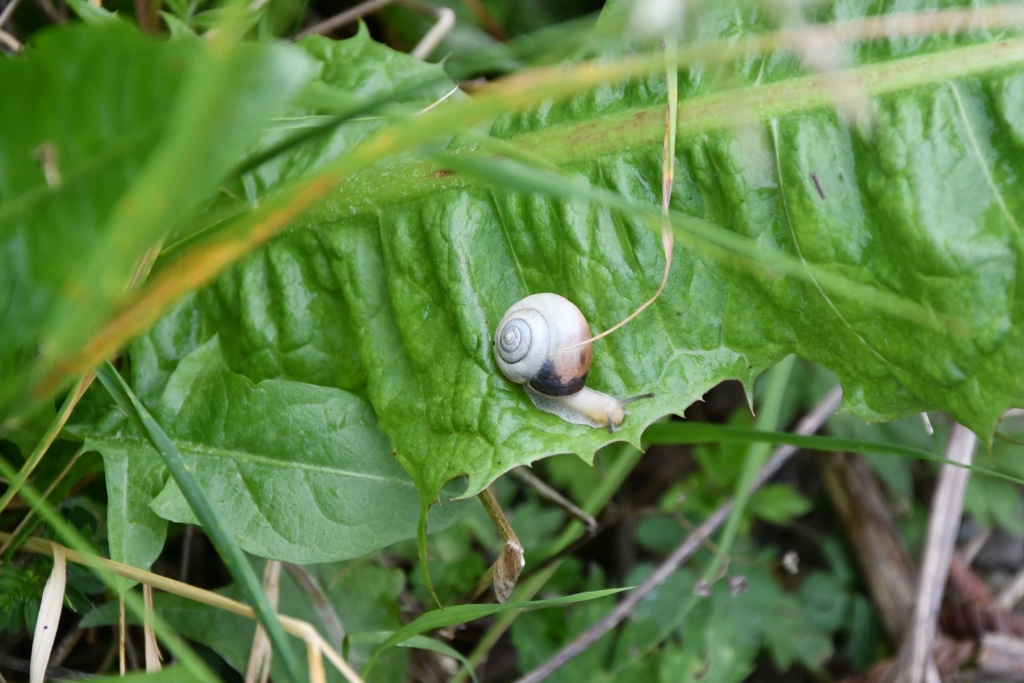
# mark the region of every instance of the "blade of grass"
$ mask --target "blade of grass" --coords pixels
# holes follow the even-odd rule
[[[415,636],[397,646],[435,652],[452,658],[460,662],[462,666],[459,673],[470,676],[474,682],[478,683],[478,679],[468,659],[457,650],[440,641],[424,636]],[[349,638],[350,642],[356,644],[381,644],[394,635],[394,631],[381,631],[379,632],[364,632],[352,634]]]
[[[96,369],[97,377],[127,417],[136,425],[162,457],[175,481],[223,560],[229,572],[239,585],[281,659],[292,683],[305,680],[298,659],[287,643],[287,638],[275,611],[271,607],[258,579],[242,550],[228,532],[218,513],[193,475],[185,465],[175,445],[134,394],[108,361]]]
[[[104,226],[104,249],[92,249],[83,255],[84,263],[70,273],[41,333],[40,360],[33,372],[37,377],[59,365],[59,359],[75,350],[82,340],[82,331],[96,328],[124,295],[125,286],[140,256],[160,242],[181,221],[202,204],[208,192],[216,187],[225,165],[231,162],[227,151],[242,146],[255,123],[272,115],[296,91],[303,76],[312,72],[311,65],[298,53],[267,45],[264,55],[240,40],[247,14],[238,0],[232,0],[224,8],[219,29],[211,34],[202,51],[202,69],[190,64],[169,119],[168,131],[115,206]],[[279,83],[280,88],[253,88],[245,100],[238,95],[237,78],[253,78],[258,65],[268,83]],[[91,292],[90,305],[82,305],[80,292]],[[241,120],[237,126],[225,125],[225,117],[230,121]],[[224,149],[224,154],[214,155],[208,151]],[[288,72],[296,74],[291,83]]]
[[[89,373],[80,379],[68,394],[57,413],[51,421],[42,437],[20,470],[15,478],[9,480],[9,484],[7,489],[0,498],[0,513],[3,512],[42,459],[48,449],[67,421],[73,409],[84,394],[93,379],[93,374]]]
[[[720,552],[715,553],[703,576],[704,582],[711,583],[716,579],[723,568],[724,557],[728,557],[746,512],[747,505],[754,490],[757,478],[771,454],[771,445],[763,441],[750,444],[734,496],[734,502],[718,545]],[[768,386],[765,399],[755,423],[757,431],[773,432],[777,429],[787,389],[796,357],[790,355],[767,372],[764,379]]]
[[[196,677],[184,667],[179,665],[175,665],[156,672],[142,672],[130,673],[124,676],[105,676],[92,679],[95,683],[189,683],[202,680]]]
[[[53,544],[53,567],[43,590],[32,643],[30,666],[30,683],[43,683],[56,636],[65,597],[66,573],[66,564],[64,552],[60,546]]]
[[[399,645],[413,637],[438,628],[466,623],[477,619],[511,610],[529,610],[573,604],[601,598],[630,590],[630,587],[625,587],[586,592],[557,598],[528,602],[521,602],[498,604],[477,604],[459,605],[424,613],[408,624],[395,632],[374,651],[365,668],[367,675],[381,653],[390,647]]]
[[[729,425],[715,425],[704,423],[664,422],[652,425],[644,434],[644,445],[665,444],[696,444],[730,442],[749,443],[759,441],[775,445],[786,445],[814,451],[867,453],[917,459],[964,468],[976,473],[1024,486],[1024,480],[989,468],[955,462],[925,450],[900,444],[822,436],[816,436],[777,432],[768,432]]]

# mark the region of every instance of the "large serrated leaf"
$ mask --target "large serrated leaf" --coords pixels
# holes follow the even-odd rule
[[[490,346],[495,324],[507,307],[530,292],[555,291],[575,301],[598,332],[626,317],[657,288],[664,261],[657,233],[665,89],[657,78],[612,85],[496,122],[491,131],[505,146],[561,168],[562,175],[481,155],[479,144],[450,143],[442,164],[413,159],[394,160],[353,176],[288,234],[223,281],[249,296],[315,302],[307,276],[251,286],[240,274],[291,241],[316,245],[305,268],[330,284],[342,324],[323,309],[303,319],[304,355],[319,362],[253,364],[225,343],[228,366],[264,379],[281,373],[317,392],[314,383],[341,384],[326,360],[343,348],[346,358],[358,358],[349,388],[364,392],[426,505],[449,480],[466,475],[470,495],[507,470],[555,453],[576,452],[585,458],[614,438],[638,443],[643,428],[665,413],[678,413],[722,379],[750,380],[784,355],[795,352],[835,370],[844,385],[848,407],[870,419],[886,419],[939,407],[987,437],[1005,408],[1023,403],[1024,379],[1009,370],[1023,360],[1019,229],[1024,119],[1024,42],[979,30],[964,37],[937,35],[853,44],[848,68],[836,74],[816,74],[790,52],[750,53],[716,72],[695,64],[681,72],[676,175],[671,208],[677,239],[667,290],[649,311],[595,346],[590,385],[618,396],[655,392],[656,398],[634,404],[623,430],[614,437],[537,412],[523,391],[497,373]],[[696,31],[703,39],[737,40],[764,23],[755,13],[724,8],[701,15]],[[228,316],[254,325],[255,338],[290,329],[286,306],[262,306],[251,316],[240,298],[221,301]],[[306,151],[274,161],[294,178],[325,163],[323,155],[305,163]],[[162,329],[161,336],[197,328],[193,313]],[[856,19],[850,6],[838,2],[823,20]],[[449,102],[445,111],[456,133],[462,105]],[[273,170],[256,172],[266,191],[276,186]],[[341,69],[324,52],[325,73]],[[416,131],[416,118],[398,124]]]
[[[636,404],[620,437],[638,443],[640,430],[661,414],[681,411],[715,383],[728,378],[749,379],[792,350],[836,370],[847,392],[847,406],[870,419],[889,419],[919,410],[941,408],[987,435],[1003,411],[1024,400],[1024,384],[1012,371],[1024,355],[1019,297],[1020,138],[1020,45],[1005,65],[1006,43],[967,45],[943,39],[907,48],[894,43],[877,66],[869,55],[849,72],[848,87],[861,88],[870,110],[858,133],[833,106],[830,79],[807,74],[796,60],[770,55],[756,68],[740,64],[731,78],[750,83],[720,95],[709,82],[687,74],[690,98],[680,104],[680,140],[672,209],[705,220],[702,231],[743,237],[745,246],[736,259],[698,237],[677,245],[667,291],[653,307],[624,330],[596,344],[590,384],[618,396],[654,391],[656,399]],[[611,191],[638,207],[634,215],[545,190],[538,180],[531,196],[499,189],[511,177],[494,167],[469,177],[470,188],[426,190],[334,228],[341,212],[319,210],[320,231],[338,246],[342,282],[354,316],[366,322],[359,330],[371,401],[426,501],[447,480],[465,474],[472,494],[503,471],[555,452],[573,451],[587,457],[609,437],[536,412],[519,387],[501,378],[491,358],[490,341],[497,320],[508,305],[529,293],[554,290],[578,303],[597,332],[625,317],[655,289],[663,262],[657,237],[636,215],[657,203],[661,171],[657,119],[657,83],[597,95],[494,127],[505,140],[567,168],[574,178]],[[733,127],[745,106],[745,126]],[[688,222],[676,221],[685,236]]]

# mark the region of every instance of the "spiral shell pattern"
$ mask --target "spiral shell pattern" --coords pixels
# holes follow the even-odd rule
[[[498,352],[503,360],[508,363],[516,363],[522,360],[530,350],[532,341],[532,334],[530,324],[522,318],[515,318],[510,320],[502,327],[498,336]]]
[[[529,296],[516,303],[506,312],[499,324],[494,336],[494,353],[499,369],[510,381],[527,385],[535,391],[546,396],[566,396],[580,391],[584,386],[591,359],[591,345],[575,346],[590,339],[589,327],[584,316],[572,302],[556,294],[543,293]]]

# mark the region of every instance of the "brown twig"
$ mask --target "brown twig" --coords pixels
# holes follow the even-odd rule
[[[525,467],[519,467],[509,471],[512,475],[530,487],[542,498],[560,507],[569,515],[586,526],[589,535],[594,535],[597,530],[597,523],[595,519],[580,508],[571,501],[538,477]]]
[[[725,521],[734,506],[731,500],[723,504],[676,548],[673,552],[645,581],[632,591],[600,621],[535,669],[519,679],[515,683],[537,683],[552,674],[581,653],[627,617],[645,597],[660,585],[701,547],[704,539],[714,533]],[[840,405],[842,394],[837,386],[796,426],[795,433],[805,435],[814,433]],[[783,446],[775,450],[757,477],[752,490],[756,490],[772,477],[799,449],[791,446]]]
[[[1024,638],[1024,617],[1001,606],[995,599],[991,590],[982,578],[976,574],[962,557],[956,555],[951,560],[947,588],[940,615],[940,626],[949,636],[979,641],[987,634],[995,633]]]
[[[435,49],[454,26],[456,17],[454,11],[446,7],[438,7],[414,0],[368,0],[303,30],[295,36],[296,41],[308,35],[327,33],[392,4],[398,3],[420,12],[434,15],[437,20],[414,48],[410,51],[410,55],[418,59],[425,59]]]
[[[100,676],[78,671],[57,667],[47,667],[45,676],[47,681],[70,680],[86,680],[99,679]],[[29,673],[29,661],[11,656],[6,654],[0,653],[0,669],[6,669],[16,671],[20,673]]]
[[[824,487],[835,508],[864,573],[870,593],[889,637],[894,644],[900,642],[913,606],[912,596],[916,578],[916,569],[897,529],[886,495],[876,477],[864,459],[856,455],[837,454],[821,456],[818,461]]]
[[[285,564],[284,567],[292,579],[309,599],[311,606],[320,619],[327,633],[328,642],[334,647],[340,649],[346,634],[344,627],[335,609],[326,593],[320,585],[314,573],[308,568],[292,564]]]
[[[493,579],[495,595],[498,601],[504,604],[515,587],[522,569],[525,565],[524,552],[522,546],[493,493],[488,489],[483,489],[478,497],[502,537],[504,544],[498,558],[488,573]]]

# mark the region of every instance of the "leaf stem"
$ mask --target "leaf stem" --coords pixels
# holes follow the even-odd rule
[[[602,450],[603,458],[608,464],[607,469],[587,498],[580,507],[589,514],[595,515],[602,510],[643,457],[642,452],[626,444],[616,444]],[[516,601],[530,601],[536,596],[561,565],[561,559],[548,563],[549,559],[556,556],[587,532],[587,528],[580,521],[572,520],[554,542],[548,554],[538,559],[536,566],[543,567],[535,573],[529,575],[518,585],[515,594]],[[478,667],[497,642],[508,630],[522,612],[518,609],[501,614],[478,642],[468,659],[473,667]],[[452,679],[452,683],[465,683],[468,673],[463,669]]]

